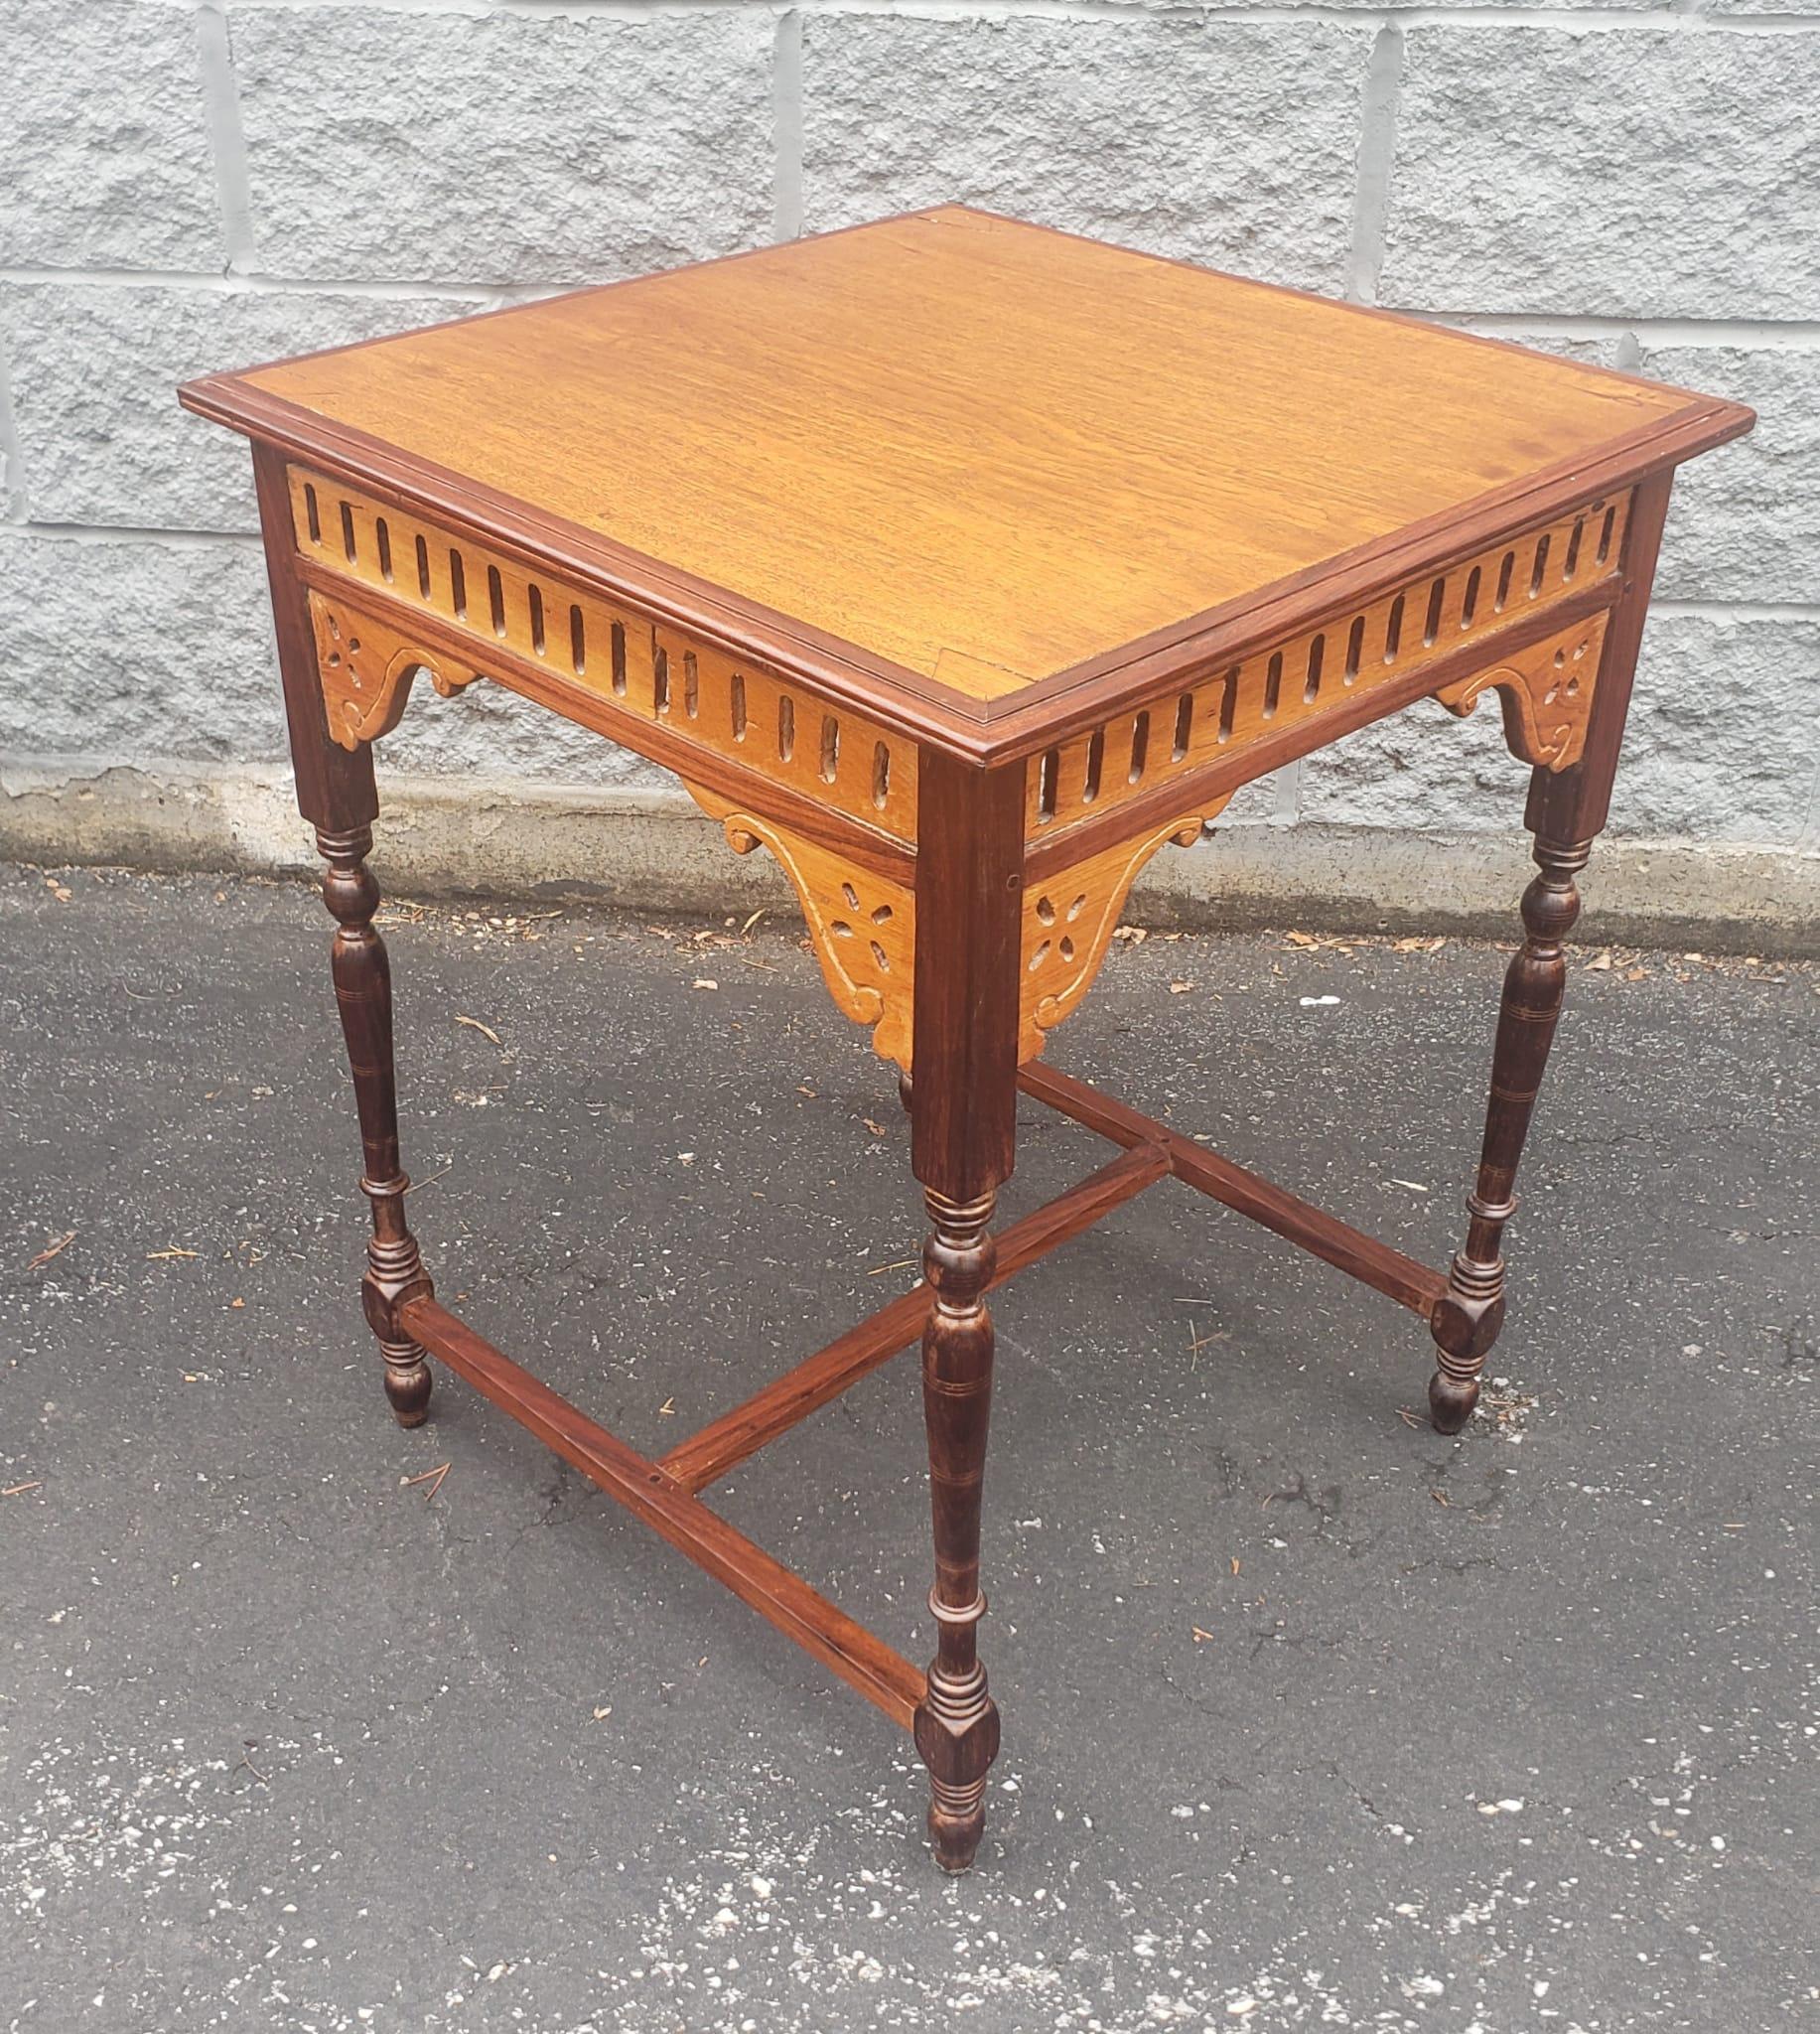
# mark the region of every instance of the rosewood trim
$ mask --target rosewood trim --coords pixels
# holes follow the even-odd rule
[[[1130,1148],[1162,1147],[1172,1175],[1282,1236],[1427,1319],[1447,1288],[1447,1276],[1424,1265],[1108,1095],[1058,1071],[1033,1063],[1019,1073],[1023,1090],[1110,1140]]]
[[[1638,488],[1625,533],[1623,575],[1626,598],[1614,613],[1605,641],[1584,749],[1578,764],[1566,773],[1533,781],[1525,821],[1538,836],[1570,840],[1593,838],[1605,827],[1673,481],[1672,473],[1663,473]]]
[[[820,804],[761,772],[742,767],[714,750],[672,734],[663,724],[617,705],[611,696],[569,679],[507,648],[483,646],[437,617],[295,554],[292,567],[298,579],[326,597],[369,612],[409,640],[470,665],[479,660],[482,675],[675,772],[678,776],[707,786],[740,804],[756,803],[812,840],[829,843],[873,873],[907,885],[913,880],[915,855],[908,846],[834,807]]]
[[[1101,848],[1163,822],[1176,810],[1237,791],[1241,786],[1410,704],[1619,602],[1630,581],[1615,575],[1366,690],[1345,697],[1330,711],[1313,714],[1245,744],[1195,770],[1163,779],[1147,791],[1031,842],[1026,863],[1026,881],[1033,886],[1049,879]]]
[[[716,1515],[660,1466],[646,1460],[505,1356],[430,1297],[405,1303],[399,1316],[413,1338],[607,1493],[873,1703],[902,1728],[909,1730],[926,1685],[923,1673]]]
[[[659,1463],[684,1489],[700,1491],[918,1340],[932,1300],[926,1283],[919,1283],[665,1454]],[[1009,1226],[997,1239],[997,1266],[987,1289],[996,1288],[1061,1243],[1084,1232],[1107,1214],[1170,1173],[1170,1161],[1160,1145],[1142,1144],[1125,1152],[1071,1188]]]
[[[1573,459],[1367,543],[1106,654],[1002,695],[990,717],[1006,754],[1028,746],[1021,730],[1027,720],[1040,726],[1049,742],[1080,722],[1080,708],[1045,712],[1058,697],[1086,687],[1091,702],[1086,718],[1140,702],[1146,683],[1161,683],[1188,668],[1239,660],[1278,638],[1317,625],[1327,613],[1425,577],[1451,559],[1507,542],[1584,503],[1616,493],[1751,429],[1755,413],[1721,398],[1690,398],[1690,405],[1585,459]]]
[[[234,374],[214,374],[185,385],[179,398],[187,408],[531,563],[555,566],[593,589],[631,604],[739,655],[755,657],[809,689],[867,714],[893,729],[976,762],[1001,761],[1039,749],[1142,698],[1188,666],[1232,659],[1319,619],[1332,608],[1420,573],[1462,551],[1506,538],[1542,516],[1671,467],[1750,429],[1754,413],[1733,402],[1697,397],[1583,460],[1564,462],[1197,615],[1106,655],[1049,675],[994,702],[978,701],[918,672],[783,616],[751,599],[680,573],[607,537],[270,393]]]

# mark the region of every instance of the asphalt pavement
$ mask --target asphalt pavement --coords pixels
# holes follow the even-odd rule
[[[1815,1547],[1820,969],[1601,949],[1595,884],[1509,1243],[1512,1307],[1481,1415],[1454,1442],[1420,1417],[1431,1350],[1414,1317],[1168,1182],[1001,1292],[981,1641],[1005,1723],[978,1868],[951,1882],[927,1858],[914,1751],[884,1720],[446,1372],[423,1429],[394,1428],[356,1299],[366,1209],[317,902],[286,884],[12,868],[0,886],[0,2028],[26,2034],[521,2029],[536,2033],[1335,2029],[1738,2034],[1814,2024],[1820,1813]],[[657,1453],[913,1279],[921,1225],[892,1074],[830,1004],[796,926],[645,921],[542,902],[389,908],[413,1218],[444,1300],[638,1448]],[[1124,942],[1049,1056],[1433,1263],[1452,1252],[1478,1131],[1501,955],[1492,947],[1282,933]],[[745,1467],[713,1498],[734,1523],[912,1657],[928,1653],[926,1500],[915,1358],[902,1357]],[[1093,1137],[1028,1103],[1006,1219],[1104,1161]]]

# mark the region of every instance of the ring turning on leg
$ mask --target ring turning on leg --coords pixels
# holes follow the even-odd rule
[[[935,1299],[923,1335],[923,1394],[928,1445],[936,1575],[928,1603],[938,1625],[938,1647],[914,1720],[914,1741],[932,1779],[928,1825],[935,1858],[948,1871],[963,1871],[972,1864],[983,1830],[986,1775],[999,1749],[1000,1723],[976,1650],[977,1626],[987,1606],[979,1588],[981,1496],[989,1416],[994,1331],[982,1294],[994,1267],[995,1247],[987,1229],[996,1199],[992,1191],[960,1204],[929,1190],[925,1197],[933,1227],[924,1251],[925,1277]]]
[[[1495,1042],[1489,1100],[1476,1183],[1467,1202],[1470,1220],[1466,1244],[1453,1260],[1447,1291],[1436,1306],[1431,1325],[1440,1361],[1429,1386],[1430,1415],[1437,1430],[1453,1435],[1463,1428],[1477,1402],[1481,1367],[1501,1327],[1504,1314],[1504,1267],[1500,1253],[1501,1232],[1515,1210],[1514,1179],[1563,1001],[1567,972],[1563,942],[1577,919],[1581,903],[1574,878],[1588,861],[1591,841],[1563,842],[1540,836],[1533,851],[1540,870],[1521,900],[1526,939],[1507,969]]]
[[[333,972],[359,1116],[365,1165],[360,1185],[371,1206],[372,1232],[362,1289],[363,1309],[383,1355],[385,1392],[400,1426],[415,1427],[428,1417],[432,1380],[423,1349],[398,1328],[398,1311],[407,1299],[429,1294],[432,1288],[406,1221],[403,1202],[409,1183],[399,1161],[389,962],[383,942],[371,923],[379,902],[378,886],[364,862],[372,844],[369,827],[341,831],[317,830],[317,844],[326,861],[323,896],[338,925],[332,951]]]

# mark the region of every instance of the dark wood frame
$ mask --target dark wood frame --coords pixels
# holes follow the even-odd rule
[[[1142,1191],[1172,1177],[1267,1228],[1427,1320],[1439,1355],[1429,1398],[1436,1427],[1456,1433],[1473,1409],[1481,1367],[1504,1315],[1501,1233],[1514,1208],[1513,1181],[1561,1002],[1577,873],[1605,821],[1674,463],[1750,427],[1750,412],[1699,397],[1588,466],[1563,467],[1487,495],[1465,515],[1421,524],[1151,640],[990,703],[973,700],[270,396],[237,376],[213,376],[183,391],[187,405],[251,435],[299,805],[316,830],[335,931],[333,970],[359,1114],[372,1231],[362,1293],[395,1416],[409,1426],[427,1417],[435,1356],[909,1731],[931,1775],[930,1837],[941,1864],[963,1870],[976,1854],[1000,1722],[979,1656],[981,1504],[995,1343],[987,1293]],[[369,740],[349,749],[331,739],[309,602],[336,585],[298,550],[286,476],[291,457],[516,558],[551,567],[769,667],[917,743],[916,846],[770,784],[763,806],[871,871],[914,888],[915,940],[911,1159],[931,1222],[920,1283],[655,1460],[642,1456],[541,1383],[439,1303],[406,1219],[396,1111],[389,971],[366,858],[378,809]],[[1432,1270],[1123,1103],[1020,1053],[1023,894],[1076,864],[1332,740],[1486,665],[1487,644],[1466,644],[1314,719],[1290,723],[1047,838],[1027,838],[1027,766],[1056,741],[1228,662],[1302,625],[1618,487],[1635,489],[1617,570],[1497,634],[1503,656],[1595,615],[1609,618],[1582,759],[1567,769],[1534,769],[1527,815],[1540,872],[1522,902],[1526,940],[1507,972],[1467,1240],[1446,1271]],[[931,1496],[937,1652],[926,1673],[873,1636],[711,1511],[700,1493],[913,1341],[920,1341]],[[996,1194],[1013,1170],[1019,1089],[1121,1147],[1101,1169],[993,1236]],[[731,796],[751,792],[750,773],[730,761],[667,754],[665,733],[602,700],[572,715]],[[458,659],[470,647],[433,617],[408,617],[415,639]],[[548,680],[502,649],[496,675],[536,699]]]

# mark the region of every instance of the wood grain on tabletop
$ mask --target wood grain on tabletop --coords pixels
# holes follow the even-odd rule
[[[254,385],[978,697],[989,699],[1621,438],[1691,405],[1683,392],[952,207],[263,368],[244,377]]]

